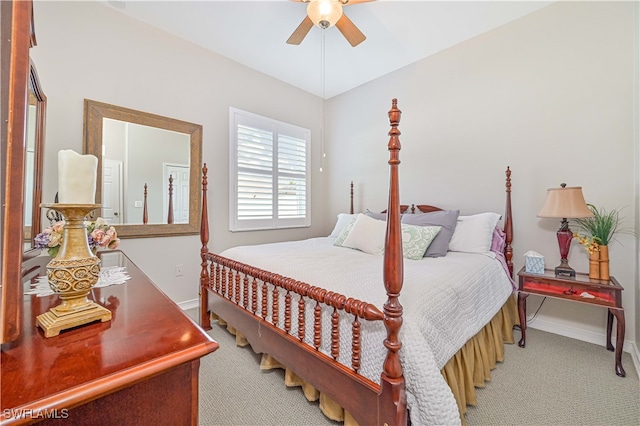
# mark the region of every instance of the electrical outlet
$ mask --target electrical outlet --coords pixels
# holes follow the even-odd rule
[[[176,277],[181,276],[183,276],[183,265],[181,264],[175,266],[175,275]]]

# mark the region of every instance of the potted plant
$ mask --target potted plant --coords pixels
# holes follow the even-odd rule
[[[621,231],[619,227],[622,221],[619,210],[614,209],[608,212],[603,208],[598,209],[593,204],[587,204],[593,215],[592,217],[579,219],[574,219],[580,230],[589,236],[583,236],[578,233],[576,235],[581,244],[585,246],[590,255],[590,277],[605,280],[609,280],[609,261],[608,246],[614,239],[615,234]],[[598,260],[598,265],[599,273],[597,274],[592,270],[592,266],[594,260]]]

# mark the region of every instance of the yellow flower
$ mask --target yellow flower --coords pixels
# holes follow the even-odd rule
[[[580,244],[584,246],[586,251],[590,254],[592,254],[599,251],[599,245],[597,239],[594,237],[583,236],[577,233],[574,233],[574,237],[577,239]]]

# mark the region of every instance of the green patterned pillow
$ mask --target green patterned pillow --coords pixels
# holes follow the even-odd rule
[[[418,260],[422,259],[427,249],[440,230],[442,226],[421,226],[406,224],[401,224],[402,234],[403,256],[404,257],[409,259]]]
[[[337,246],[342,247],[344,242],[353,228],[357,218],[357,216],[354,216],[350,221],[342,230],[334,242],[333,246]]]

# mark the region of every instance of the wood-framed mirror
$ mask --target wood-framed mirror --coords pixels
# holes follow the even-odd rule
[[[197,234],[199,230],[201,193],[200,188],[200,170],[202,146],[202,126],[184,121],[91,100],[84,99],[84,137],[83,154],[94,154],[98,159],[98,175],[95,202],[102,205],[99,215],[115,226],[120,238],[134,238],[187,235]]]
[[[29,48],[36,45],[35,37],[32,1],[21,2],[0,2],[0,134],[2,142],[1,160],[2,164],[3,184],[0,188],[3,213],[0,234],[2,241],[2,255],[0,259],[1,290],[0,307],[0,341],[3,343],[15,340],[21,335],[21,326],[23,295],[23,262],[41,251],[34,249],[25,251],[24,240],[24,218],[26,135],[30,70]]]
[[[33,249],[35,236],[41,232],[42,224],[41,225],[42,211],[40,205],[42,198],[43,165],[47,100],[39,80],[35,66],[31,60],[28,87],[27,110],[24,190],[24,246],[25,250]]]

